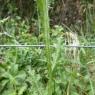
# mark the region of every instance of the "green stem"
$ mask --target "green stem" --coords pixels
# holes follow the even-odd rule
[[[49,36],[50,28],[49,21],[48,8],[48,0],[37,0],[38,15],[40,26],[39,24],[40,28],[40,31],[44,33],[46,48],[45,46],[46,52],[47,63],[48,75],[49,79],[48,84],[48,95],[52,95],[53,89],[52,91],[53,87],[52,82],[53,84],[52,79],[52,74],[51,61],[50,47],[50,34]]]

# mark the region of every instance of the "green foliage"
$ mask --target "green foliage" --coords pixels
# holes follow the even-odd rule
[[[66,30],[61,26],[56,25],[55,27],[50,29],[49,26],[48,7],[48,5],[45,6],[45,0],[39,0],[38,2],[37,0],[39,15],[39,27],[41,31],[41,33],[38,37],[38,38],[28,32],[29,26],[29,21],[26,19],[22,19],[21,17],[17,16],[11,17],[10,15],[8,18],[2,19],[0,21],[0,44],[19,44],[17,45],[26,44],[37,44],[44,43],[46,44],[46,48],[42,47],[31,47],[33,48],[27,47],[5,47],[7,48],[0,47],[0,95],[51,95],[94,95],[95,93],[94,88],[95,90],[95,49],[91,48],[87,49],[80,49],[80,59],[81,63],[80,65],[72,63],[72,65],[70,59],[66,57],[65,52],[64,41],[64,37],[63,35],[67,29]],[[87,45],[85,44],[90,44],[94,45],[95,44],[90,42],[95,40],[93,37],[92,32],[90,32],[91,36],[87,34],[80,36],[82,35],[79,36],[80,44]],[[84,23],[86,24],[93,30],[88,31],[93,31],[95,26],[94,25],[92,10],[88,10],[90,11],[87,14],[87,18],[86,18],[88,21]],[[14,8],[10,6],[10,10],[12,11],[16,11],[14,6]],[[86,27],[82,28],[81,32],[85,31]],[[50,48],[50,44],[55,46]],[[73,31],[68,29],[68,30],[70,31],[68,32]],[[86,39],[85,40],[86,37],[90,37]],[[80,28],[79,25],[78,28]],[[11,0],[6,0],[9,1]]]
[[[4,60],[3,61],[1,65],[0,63],[0,83],[1,81],[0,88],[0,94],[3,95],[47,95],[47,88],[49,76],[48,75],[47,62],[46,58],[45,49],[43,48],[26,48],[21,47],[17,48],[10,48],[2,49],[5,51],[1,52],[0,55],[2,52],[3,56]],[[95,56],[94,55],[95,50],[93,49],[90,50],[90,49],[85,50],[85,54],[84,54],[81,52],[80,56],[82,65],[80,66],[82,67],[76,67],[78,66],[72,67],[69,63],[68,59],[63,59],[65,58],[64,51],[64,39],[60,33],[63,31],[62,27],[58,26],[55,27],[55,28],[50,31],[52,32],[51,39],[52,39],[51,44],[55,44],[54,45],[55,48],[51,48],[51,64],[52,82],[52,86],[53,86],[52,90],[54,95],[67,95],[65,94],[74,95],[78,95],[86,93],[89,95],[94,95],[95,83],[93,78],[89,76],[93,76],[95,75],[91,75],[90,71],[93,72],[92,69],[92,67],[91,66],[89,70],[89,65],[95,62],[94,60]],[[27,36],[25,32],[23,32],[23,35],[19,35],[20,40],[24,42],[27,38],[27,40],[26,44],[31,44],[31,42],[35,44],[37,44],[37,37],[36,39],[33,35],[30,43],[30,38]],[[80,68],[80,71],[77,69]]]

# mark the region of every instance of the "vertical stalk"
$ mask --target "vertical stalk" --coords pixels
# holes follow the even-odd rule
[[[49,80],[48,83],[48,87],[47,85],[48,89],[48,95],[52,95],[53,87],[52,83],[53,83],[52,79],[52,75],[51,62],[50,46],[50,37],[49,33],[50,29],[49,22],[48,7],[48,0],[37,0],[37,2],[38,16],[39,21],[40,25],[39,23],[40,31],[44,33],[45,41],[46,48],[45,46],[46,54],[47,62],[48,76]]]

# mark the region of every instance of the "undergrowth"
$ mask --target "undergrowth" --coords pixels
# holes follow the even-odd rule
[[[14,44],[18,45],[25,44],[46,44],[46,47],[35,47],[37,48],[31,47],[0,47],[0,95],[94,95],[95,93],[94,88],[95,90],[95,49],[93,48],[83,48],[79,49],[80,55],[80,65],[74,64],[72,63],[70,59],[66,57],[65,52],[64,42],[64,38],[63,33],[68,30],[64,27],[58,26],[53,27],[55,28],[49,28],[48,16],[43,8],[44,6],[48,10],[47,6],[44,5],[45,1],[42,5],[43,5],[39,10],[39,11],[43,11],[44,15],[40,18],[40,20],[43,18],[42,22],[43,24],[41,32],[38,37],[34,36],[33,34],[29,34],[28,30],[29,28],[29,23],[27,20],[23,20],[19,17],[18,16],[14,18],[10,17],[6,20],[1,20],[0,23],[0,44]],[[92,36],[86,39],[89,33],[87,31],[87,34],[85,34],[79,35],[79,39],[80,43],[84,45],[89,44],[92,39]],[[50,44],[54,45],[54,47],[50,47]],[[85,29],[84,28],[81,32],[85,31]],[[38,0],[40,1],[38,2],[42,1],[44,0]],[[93,32],[95,29],[93,28]],[[94,37],[93,40],[95,40]],[[48,26],[48,31],[47,29]],[[92,31],[92,30],[88,30],[91,31]]]

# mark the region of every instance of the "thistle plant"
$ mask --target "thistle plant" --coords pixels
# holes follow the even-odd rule
[[[50,30],[49,23],[48,8],[49,1],[47,0],[37,0],[38,15],[39,21],[39,27],[40,29],[39,30],[44,33],[44,38],[45,36],[44,40],[45,39],[44,41],[46,45],[45,49],[46,51],[46,59],[47,63],[48,75],[48,87],[47,85],[48,89],[48,95],[52,95],[53,92],[52,91],[53,86],[52,83],[52,70],[51,66],[52,68],[51,61],[51,56],[50,52],[51,54],[50,49],[50,37],[49,32]]]

